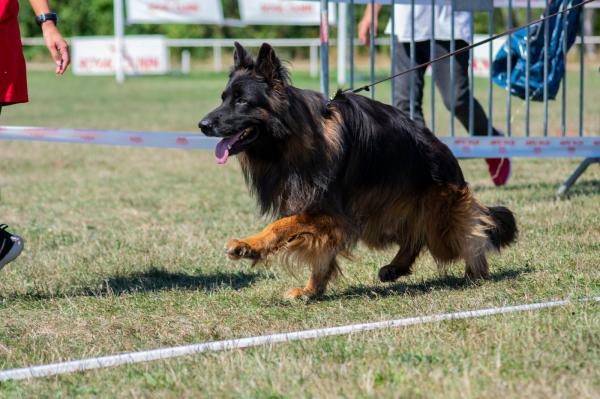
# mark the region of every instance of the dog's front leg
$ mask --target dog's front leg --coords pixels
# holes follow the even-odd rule
[[[326,216],[316,216],[303,214],[283,218],[276,221],[269,225],[260,232],[242,239],[232,239],[225,246],[225,250],[227,254],[231,259],[236,260],[243,258],[258,260],[265,259],[305,236],[320,238],[324,235],[328,235],[334,226],[333,218]]]
[[[303,227],[306,228],[306,223],[299,222],[300,216],[292,216],[277,220],[269,225],[260,232],[242,239],[233,239],[227,242],[225,246],[225,251],[231,259],[236,260],[243,258],[258,260],[265,259],[279,250],[287,243],[289,237],[301,231]]]
[[[313,215],[303,214],[283,218],[272,223],[259,233],[240,240],[235,239],[228,242],[225,247],[226,252],[230,258],[235,260],[245,258],[257,261],[268,257],[283,249],[300,260],[309,264],[311,268],[311,276],[305,288],[295,288],[288,291],[287,297],[313,296],[324,292],[328,282],[335,274],[338,268],[335,257],[344,240],[344,233],[337,225],[334,218],[324,215]]]

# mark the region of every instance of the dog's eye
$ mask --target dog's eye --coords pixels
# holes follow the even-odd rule
[[[237,98],[236,100],[236,104],[241,105],[247,104],[247,101],[245,99],[241,98]]]

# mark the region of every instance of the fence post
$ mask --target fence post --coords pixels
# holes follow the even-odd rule
[[[396,50],[397,42],[396,33],[396,29],[395,8],[396,10],[395,0],[391,0],[391,24],[390,47],[390,75],[394,75],[396,72],[395,64],[396,60]],[[391,90],[390,97],[392,105],[396,106],[395,88],[396,80],[392,79],[390,83]]]
[[[347,46],[347,3],[338,3],[338,38],[337,42],[338,68],[337,67],[338,78],[337,80],[339,85],[342,86],[346,84],[346,68]]]
[[[309,46],[310,52],[310,76],[313,77],[317,77],[318,75],[318,47],[315,45],[311,45]]]
[[[563,45],[563,51],[562,55],[564,62],[564,67],[565,69],[562,84],[562,95],[561,118],[561,135],[564,136],[567,134],[567,119],[566,115],[567,97],[567,77],[568,73],[567,66],[567,33],[566,35],[567,28],[567,24],[568,12],[562,15]],[[564,3],[562,10],[566,10],[568,4]]]
[[[354,26],[355,20],[354,13],[355,9],[354,4],[354,0],[350,0],[349,17],[350,22],[349,24],[349,34],[348,32],[349,40],[349,59],[350,69],[349,73],[350,83],[350,88],[353,89],[354,87],[354,32]]]
[[[375,14],[376,0],[370,0],[371,10],[371,26],[370,30],[371,34],[369,35],[370,39],[370,82],[371,86],[369,90],[370,92],[370,96],[373,100],[375,97],[375,91],[376,89],[374,85],[375,79]]]
[[[543,115],[544,131],[544,137],[548,136],[548,91],[547,84],[543,84],[543,105],[544,111]],[[548,76],[549,72],[548,67],[548,51],[544,51],[543,58],[543,81],[546,82],[548,81]],[[544,28],[544,48],[547,49],[549,48],[549,24],[550,20],[546,20],[543,22]],[[549,10],[547,7],[544,13],[544,17],[547,17],[549,14]]]
[[[320,0],[321,7],[320,20],[320,27],[321,71],[322,71],[321,78],[321,91],[325,96],[329,96],[329,41],[328,0]]]
[[[115,48],[115,75],[117,83],[123,83],[125,79],[123,58],[124,44],[124,19],[123,0],[114,0],[114,26]]]
[[[512,51],[508,50],[507,53],[507,92],[506,103],[507,109],[506,113],[507,121],[506,130],[506,134],[509,138],[512,134],[512,120],[511,122],[512,116]],[[513,19],[512,21],[513,13],[512,0],[508,0],[508,7],[507,30],[513,29]],[[511,39],[512,35],[508,34],[507,43],[511,43]]]
[[[215,44],[213,47],[213,68],[215,72],[221,72],[223,68],[222,63],[222,48],[220,44]]]
[[[189,50],[185,49],[184,49],[181,54],[181,70],[182,74],[189,74],[191,69],[191,54]]]
[[[450,58],[450,71],[449,75],[451,91],[450,98],[450,133],[451,137],[455,137],[455,97],[456,93],[455,86],[455,59],[453,54]],[[451,0],[451,21],[450,26],[451,30],[450,37],[450,51],[452,54],[455,50],[455,14],[454,14],[456,6],[455,4],[455,0]]]
[[[579,123],[578,128],[579,132],[579,136],[583,136],[584,125],[583,120],[584,122],[584,86],[585,66],[584,62],[585,34],[585,30],[584,26],[586,19],[586,11],[585,7],[581,7],[581,18],[580,35],[581,41],[579,58],[580,68],[579,95]]]
[[[431,75],[430,91],[431,101],[431,130],[436,133],[435,98],[435,81],[436,77],[434,68],[432,66],[430,67]],[[435,0],[431,0],[431,27],[430,50],[430,60],[435,59],[436,55],[436,47],[435,38],[436,32],[435,27],[436,21],[435,4]]]
[[[527,39],[526,44],[526,64],[525,101],[526,102],[525,109],[526,120],[525,123],[525,134],[528,138],[530,134],[530,74],[530,37],[530,29],[529,25],[526,29],[526,35]],[[526,9],[527,20],[528,24],[531,20],[531,0],[527,0],[527,5],[526,3],[527,11]]]
[[[469,52],[469,74],[468,78],[469,92],[469,105],[468,126],[468,130],[469,136],[474,136],[476,132],[474,130],[474,64],[474,52],[472,48]],[[469,40],[472,45],[474,42],[474,28],[475,10],[472,10],[469,25],[470,31],[470,35]],[[477,134],[481,134],[478,131]]]
[[[488,53],[489,63],[488,90],[488,118],[487,135],[492,137],[493,131],[493,82],[492,73],[493,51],[494,42],[490,40]],[[493,6],[488,12],[488,21],[489,39],[494,35],[494,11]]]
[[[411,0],[410,7],[411,23],[410,37],[411,35],[410,48],[410,68],[416,67],[416,61],[415,28],[414,24],[415,20],[415,0]],[[415,76],[416,72],[412,71],[409,76],[410,81],[409,90],[409,116],[413,121],[415,117]]]

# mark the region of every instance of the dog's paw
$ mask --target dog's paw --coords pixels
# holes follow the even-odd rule
[[[404,268],[400,266],[391,264],[380,268],[378,275],[381,282],[392,282],[397,280],[400,276],[409,275],[410,273],[410,268]]]
[[[285,293],[284,298],[287,299],[294,299],[307,298],[311,296],[311,293],[310,293],[306,290],[302,288],[291,288]]]
[[[260,253],[252,248],[246,243],[240,240],[232,239],[225,246],[225,251],[229,258],[233,260],[238,260],[243,258],[256,260],[260,259]]]

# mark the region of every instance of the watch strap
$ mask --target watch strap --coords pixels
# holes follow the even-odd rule
[[[35,19],[37,24],[40,26],[44,23],[48,21],[53,21],[57,26],[58,22],[58,15],[55,13],[51,12],[49,13],[45,13],[38,15]]]

